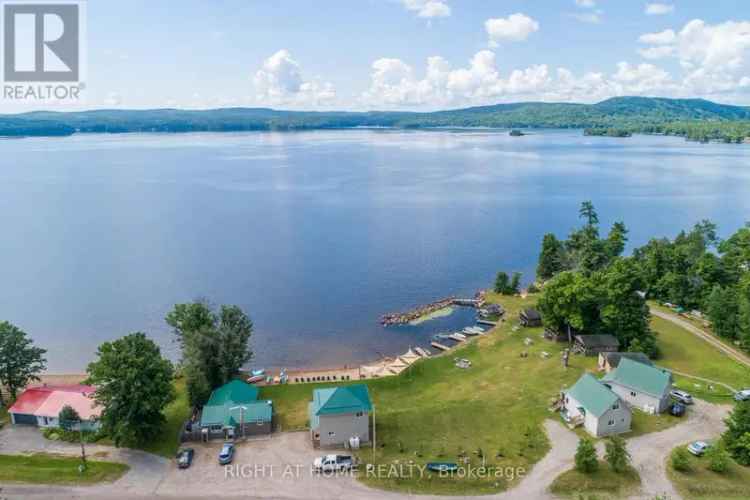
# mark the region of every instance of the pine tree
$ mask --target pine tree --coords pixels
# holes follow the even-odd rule
[[[575,457],[575,468],[580,472],[588,474],[595,472],[598,468],[598,461],[595,448],[591,441],[586,438],[580,438]]]

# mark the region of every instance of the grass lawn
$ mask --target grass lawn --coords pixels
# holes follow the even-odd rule
[[[738,388],[750,387],[750,369],[733,360],[705,341],[669,321],[654,317],[651,322],[652,329],[657,333],[658,342],[662,352],[662,358],[655,362],[659,365],[690,374],[726,383],[733,387]],[[732,403],[732,396],[729,390],[721,386],[715,386],[714,390],[710,391],[707,384],[700,381],[679,376],[675,376],[676,386],[689,392],[696,396],[709,401],[721,403]]]
[[[4,424],[9,423],[9,416],[8,412],[7,407],[3,406],[0,406],[0,427],[1,429]]]
[[[697,457],[689,455],[691,470],[687,472],[680,472],[673,469],[668,457],[667,462],[667,471],[670,479],[682,497],[686,499],[708,498],[713,499],[748,498],[748,489],[750,489],[750,468],[742,466],[731,461],[729,470],[724,474],[719,474],[711,471],[707,468],[708,460],[704,457]]]
[[[621,474],[615,473],[606,462],[600,462],[598,470],[590,474],[585,474],[572,469],[556,477],[549,489],[554,495],[567,496],[573,496],[577,498],[622,498],[636,491],[640,486],[641,482],[638,472],[631,467]]]
[[[559,418],[547,410],[551,400],[564,388],[574,383],[584,370],[595,367],[595,358],[571,357],[571,365],[566,371],[561,364],[561,346],[541,339],[542,328],[524,329],[512,334],[512,326],[517,323],[518,309],[533,304],[534,298],[503,297],[498,300],[505,306],[507,319],[490,334],[477,339],[460,349],[426,361],[419,362],[400,376],[367,381],[374,404],[377,427],[377,450],[362,450],[360,458],[366,463],[390,465],[414,463],[421,465],[431,461],[467,461],[474,466],[481,464],[480,448],[488,467],[530,469],[550,448],[540,424],[546,417]],[[518,479],[503,477],[460,479],[428,475],[415,477],[362,477],[363,482],[375,487],[424,493],[457,494],[479,494],[502,491]],[[307,407],[313,388],[326,385],[300,384],[262,388],[261,397],[273,399],[282,430],[307,428]],[[453,357],[468,358],[473,367],[465,371],[454,366]],[[528,336],[535,343],[527,348],[522,341]],[[547,360],[541,356],[542,350],[551,354]],[[528,351],[528,358],[520,358],[521,351]]]
[[[88,468],[83,474],[79,473],[78,468],[81,462],[78,457],[65,457],[41,453],[30,455],[0,455],[0,482],[19,482],[39,484],[48,484],[85,485],[102,482],[110,482],[119,478],[128,471],[129,467],[126,464],[87,460]]]
[[[174,382],[176,394],[176,399],[165,408],[165,412],[166,422],[157,438],[150,443],[140,448],[145,451],[166,457],[171,458],[175,456],[179,447],[179,436],[182,425],[191,416],[191,411],[188,400],[184,379],[179,379]]]

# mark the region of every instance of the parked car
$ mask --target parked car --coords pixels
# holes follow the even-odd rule
[[[315,459],[313,463],[313,469],[317,472],[340,472],[352,470],[356,465],[353,457],[344,455],[327,455]]]
[[[687,405],[693,404],[693,400],[692,396],[688,393],[681,390],[675,389],[670,392],[671,397],[681,403]]]
[[[194,450],[191,448],[180,449],[177,455],[177,462],[178,468],[183,469],[189,468],[192,463],[194,455]]]
[[[224,465],[230,464],[232,462],[235,450],[235,446],[231,443],[225,443],[222,447],[218,458],[219,464]]]
[[[703,441],[695,441],[697,442],[690,443],[687,448],[690,453],[696,456],[702,456],[707,451],[710,446],[709,444]]]
[[[683,404],[679,402],[675,402],[670,406],[669,413],[674,416],[679,417],[683,417],[686,412],[686,406]]]
[[[734,399],[737,401],[745,401],[750,400],[750,389],[745,389],[738,392],[734,395]]]

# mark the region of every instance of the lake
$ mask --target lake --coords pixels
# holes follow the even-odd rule
[[[179,354],[164,317],[175,303],[201,298],[241,306],[254,320],[255,367],[327,367],[366,361],[428,343],[433,333],[470,325],[474,314],[468,309],[415,326],[382,328],[379,316],[451,295],[468,296],[492,283],[497,270],[524,272],[524,282],[532,280],[542,234],[552,232],[563,238],[579,221],[576,213],[582,200],[593,199],[605,231],[614,220],[623,220],[630,230],[630,249],[654,236],[670,236],[704,218],[714,219],[724,237],[750,218],[750,146],[688,143],[678,137],[640,136],[625,139],[584,137],[581,131],[543,131],[515,139],[503,131],[422,131],[352,130],[287,133],[89,135],[0,141],[0,318],[20,326],[48,351],[49,372],[80,372],[92,360],[98,344],[136,330],[149,333],[172,359]]]

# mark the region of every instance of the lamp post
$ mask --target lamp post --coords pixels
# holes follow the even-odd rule
[[[247,407],[242,405],[238,405],[238,406],[231,407],[230,410],[240,409],[240,423],[242,435],[243,441],[245,437],[244,417],[244,413],[247,409]]]

